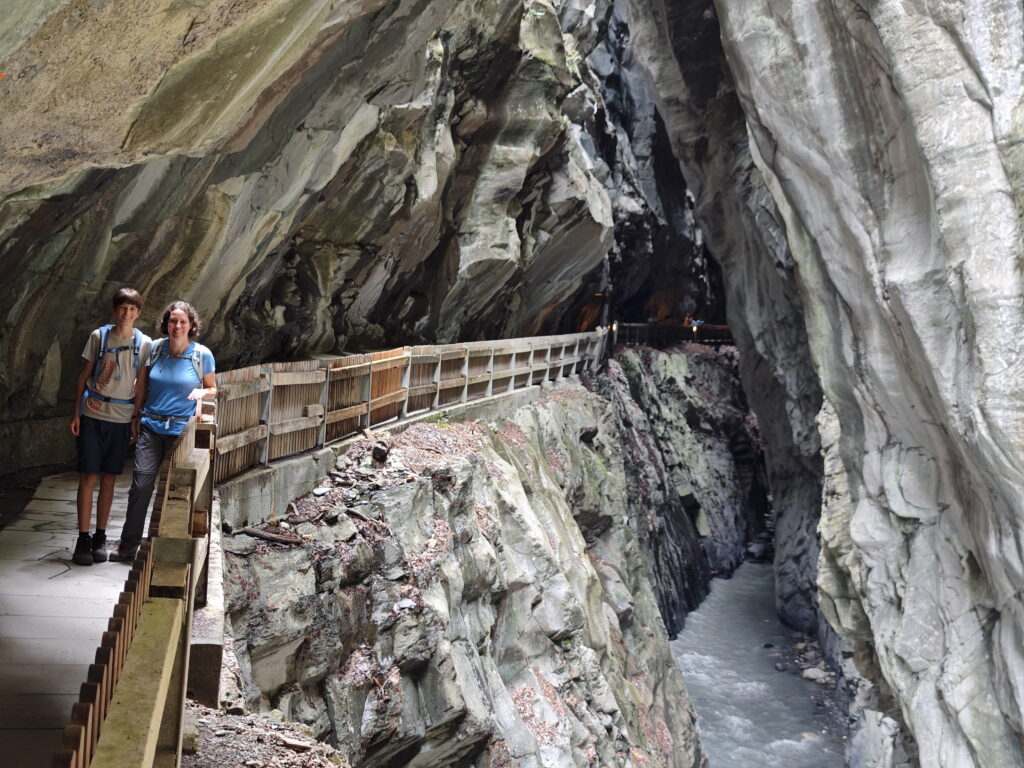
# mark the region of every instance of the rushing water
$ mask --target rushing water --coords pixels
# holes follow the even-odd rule
[[[775,665],[789,646],[791,631],[781,624],[775,613],[771,565],[746,563],[728,580],[714,580],[710,596],[686,620],[686,627],[671,645],[684,673],[688,689],[698,714],[702,742],[713,768],[843,768],[843,747],[826,729],[824,718],[812,697],[823,694],[818,685],[804,680],[795,671],[777,672]]]

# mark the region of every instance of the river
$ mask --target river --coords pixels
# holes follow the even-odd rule
[[[796,671],[777,672],[774,664],[789,657],[791,631],[779,622],[775,610],[771,565],[748,563],[741,566],[730,580],[714,580],[711,593],[696,611],[687,616],[685,628],[671,644],[698,714],[703,746],[708,755],[711,768],[843,768],[843,746],[826,721],[822,709],[813,702],[825,692],[819,685],[802,679]]]

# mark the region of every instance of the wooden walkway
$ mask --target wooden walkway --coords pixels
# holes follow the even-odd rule
[[[44,477],[25,509],[0,531],[0,691],[0,763],[6,768],[37,768],[49,766],[54,752],[61,746],[61,735],[90,664],[94,662],[97,640],[106,629],[114,606],[130,570],[119,562],[76,567],[70,560],[77,533],[75,505],[78,475],[73,472]],[[115,544],[123,524],[131,473],[127,472],[118,480],[107,539]]]

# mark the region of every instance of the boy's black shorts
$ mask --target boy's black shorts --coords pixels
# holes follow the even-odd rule
[[[130,444],[131,427],[130,423],[117,423],[96,419],[84,415],[80,417],[79,435],[77,441],[78,452],[77,471],[84,474],[104,473],[114,475],[121,475]]]

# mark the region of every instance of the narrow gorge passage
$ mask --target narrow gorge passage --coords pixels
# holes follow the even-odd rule
[[[799,635],[781,624],[774,609],[774,591],[771,565],[747,562],[729,579],[714,579],[710,593],[698,609],[689,615],[684,629],[670,645],[679,663],[698,716],[702,744],[713,768],[842,768],[844,745],[838,724],[828,718],[823,702],[828,695],[826,687],[803,679],[789,658]],[[777,669],[776,664],[786,665],[784,670]]]

